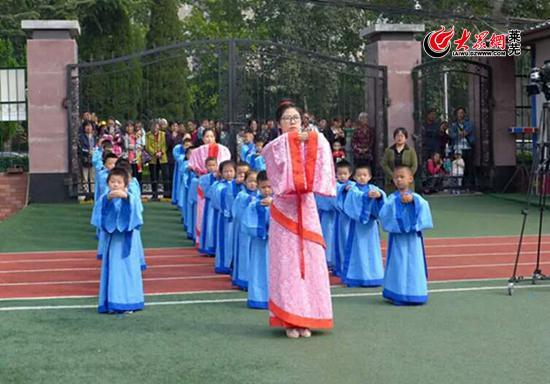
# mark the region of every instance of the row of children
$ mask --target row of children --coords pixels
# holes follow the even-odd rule
[[[428,203],[418,195],[410,192],[413,179],[411,169],[404,167],[397,167],[394,178],[398,191],[388,197],[382,190],[370,184],[371,172],[369,166],[358,166],[353,174],[355,182],[351,181],[352,169],[348,161],[342,160],[336,164],[337,194],[335,198],[316,196],[317,204],[326,247],[327,262],[334,275],[339,276],[344,284],[351,287],[384,285],[383,296],[395,303],[407,303],[420,304],[427,300],[427,271],[421,231],[432,226]],[[187,149],[186,155],[180,155],[177,167],[182,170],[179,182],[175,179],[174,184],[179,186],[177,204],[182,214],[184,225],[188,238],[193,239],[201,253],[216,257],[216,273],[232,273],[233,284],[240,288],[249,290],[249,307],[267,307],[267,234],[269,210],[260,207],[268,207],[271,201],[268,177],[263,171],[258,174],[245,162],[223,161],[218,168],[216,157],[209,157],[205,164],[208,173],[199,177],[188,167],[189,152],[194,149]],[[388,255],[385,272],[383,265],[378,222],[389,234]],[[261,143],[253,148],[250,135],[241,149],[241,159],[251,159],[251,153],[261,152]],[[203,205],[198,204],[201,198],[205,199]],[[256,191],[258,187],[259,182],[260,197]]]
[[[265,170],[258,171],[251,168],[248,163],[225,160],[218,165],[218,157],[208,156],[205,162],[206,173],[200,176],[189,167],[189,160],[195,148],[191,148],[189,143],[185,143],[179,150],[176,167],[180,176],[178,180],[174,179],[176,200],[172,202],[179,208],[187,237],[193,240],[200,253],[215,257],[215,273],[231,274],[233,284],[241,289],[248,291],[248,304],[250,308],[266,309],[268,305],[268,263],[267,240],[269,224],[269,207],[271,203],[272,190]]]
[[[352,175],[352,169],[349,163],[344,160],[336,163],[337,191],[336,197],[316,197],[323,235],[326,243],[326,252],[327,262],[334,275],[339,276],[343,284],[349,287],[370,287],[383,286],[383,297],[397,305],[422,304],[427,301],[427,268],[421,231],[432,227],[432,220],[428,203],[420,196],[411,192],[413,177],[411,169],[403,166],[395,168],[393,178],[397,191],[387,197],[384,191],[369,183],[372,177],[370,167],[366,165],[358,165]],[[379,222],[385,231],[389,233],[385,271],[383,264],[379,228]]]

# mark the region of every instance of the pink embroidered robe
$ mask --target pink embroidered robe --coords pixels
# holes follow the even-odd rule
[[[205,144],[193,150],[189,160],[189,166],[199,177],[207,173],[206,164],[206,159],[210,157],[217,157],[218,165],[222,162],[231,159],[231,154],[228,148],[222,145],[214,143],[215,144]],[[200,246],[200,236],[202,225],[202,221],[205,201],[203,192],[199,185],[197,201],[196,223],[195,227],[196,241],[195,245],[198,249]]]
[[[315,200],[314,193],[327,196],[335,196],[336,191],[334,166],[330,146],[324,136],[317,133],[310,133],[307,141],[303,142],[299,140],[297,132],[290,132],[279,137],[267,145],[262,153],[265,159],[267,171],[274,193],[273,203],[270,208],[269,249],[269,297],[270,325],[288,328],[332,328],[333,322],[329,277],[324,250],[325,246]]]

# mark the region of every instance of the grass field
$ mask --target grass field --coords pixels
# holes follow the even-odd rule
[[[423,307],[395,307],[384,302],[378,289],[348,289],[337,286],[332,287],[335,327],[332,331],[315,333],[311,339],[288,340],[280,330],[267,327],[268,312],[246,309],[246,295],[238,291],[147,296],[145,311],[127,315],[97,315],[95,298],[53,299],[0,299],[0,383],[266,383],[460,383],[506,383],[545,382],[550,375],[550,328],[546,319],[550,317],[550,286],[522,284],[511,297],[506,294],[506,280],[481,280],[430,282],[430,302]],[[74,204],[58,205],[33,205],[0,224],[0,252],[15,252],[95,249],[96,243],[89,222],[90,206]],[[503,236],[503,242],[520,233],[522,203],[490,196],[438,196],[430,198],[436,228],[425,233],[429,237]],[[142,233],[145,248],[190,247],[183,234],[177,211],[168,204],[151,203],[145,205],[145,223]],[[526,233],[536,234],[537,210],[532,208]],[[544,228],[550,228],[547,218]]]

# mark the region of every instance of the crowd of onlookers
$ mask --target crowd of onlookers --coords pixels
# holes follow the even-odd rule
[[[407,165],[417,174],[418,165],[422,163],[422,192],[429,193],[446,189],[458,194],[465,184],[473,185],[473,154],[475,130],[471,122],[466,117],[466,110],[460,106],[455,112],[455,119],[451,124],[443,120],[439,120],[435,109],[427,110],[422,135],[422,152],[419,159],[415,149],[407,144],[409,133],[407,129],[400,127],[394,130],[393,138],[394,143],[387,148],[379,164],[374,164],[375,131],[368,123],[368,113],[360,113],[356,120],[336,118],[329,120],[304,112],[302,123],[303,129],[322,133],[331,145],[334,161],[338,162],[345,159],[355,164],[377,165],[384,171],[387,187],[392,190],[391,175],[395,165]],[[177,144],[182,144],[185,139],[190,139],[193,146],[201,145],[203,131],[208,128],[214,129],[217,142],[228,147],[232,144],[229,127],[223,121],[204,119],[200,121],[189,120],[185,122],[169,121],[163,118],[153,119],[145,124],[140,121],[127,121],[122,124],[113,117],[100,121],[94,113],[85,112],[82,117],[82,125],[79,141],[79,158],[82,170],[81,193],[90,196],[93,190],[94,172],[91,162],[94,149],[107,143],[112,148],[112,152],[130,162],[133,175],[143,188],[145,173],[149,176],[150,191],[155,199],[159,194],[159,184],[165,197],[170,197],[171,184],[175,161],[172,151]],[[251,132],[266,144],[282,134],[272,118],[262,122],[251,118],[245,127],[241,127],[236,138],[237,153],[241,153],[241,147],[245,140],[245,132]],[[346,152],[346,131],[352,131],[349,152]]]

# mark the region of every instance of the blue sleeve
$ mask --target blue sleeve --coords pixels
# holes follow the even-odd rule
[[[249,195],[245,192],[240,192],[237,196],[234,201],[232,207],[232,216],[237,219],[240,220],[244,211],[248,204],[254,200],[254,197],[253,197]]]
[[[344,200],[343,209],[344,213],[348,216],[353,220],[359,220],[361,216],[361,213],[363,209],[364,200],[363,198],[367,194],[354,187],[349,190],[345,199]]]
[[[268,234],[269,212],[267,207],[262,206],[259,199],[248,204],[244,210],[241,219],[241,225],[245,232],[254,237],[258,237],[262,239],[266,239]]]
[[[429,203],[419,195],[415,193],[413,195],[416,214],[416,223],[415,227],[416,231],[421,231],[425,229],[429,229],[433,228],[433,223]]]
[[[103,168],[102,149],[99,147],[93,150],[92,159],[92,164],[96,171],[97,172],[98,172]]]
[[[221,210],[221,201],[223,190],[226,189],[224,184],[217,182],[213,184],[208,193],[211,201],[212,206],[217,210]]]
[[[259,172],[260,171],[265,171],[266,169],[266,165],[264,157],[260,155],[261,156],[257,156],[254,163],[254,169]]]
[[[383,230],[390,233],[401,233],[401,230],[396,219],[396,200],[400,196],[395,194],[390,195],[385,203],[380,210],[379,215],[379,219],[382,225]]]

